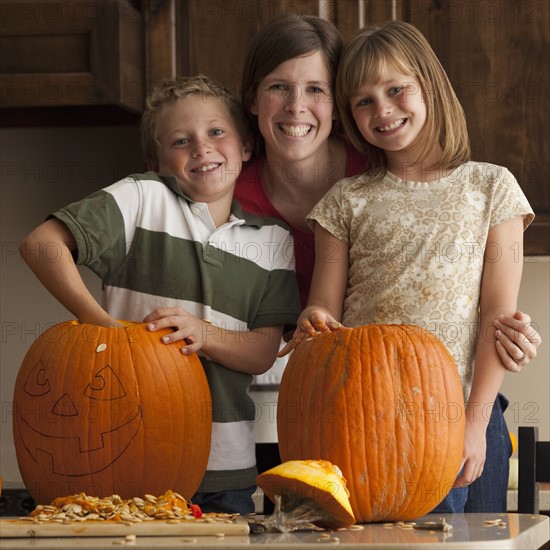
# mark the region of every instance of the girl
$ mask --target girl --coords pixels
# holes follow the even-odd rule
[[[307,307],[302,314],[292,341],[281,353],[286,353],[306,336],[343,327],[377,323],[413,323],[435,332],[454,356],[463,384],[467,422],[462,470],[452,490],[436,512],[463,512],[469,486],[486,469],[489,478],[487,499],[501,502],[502,490],[505,502],[510,444],[498,391],[505,372],[496,349],[494,319],[515,312],[522,271],[522,232],[535,216],[513,175],[503,167],[471,161],[464,113],[438,59],[421,33],[410,24],[394,20],[376,29],[362,29],[353,36],[343,54],[337,75],[336,100],[344,127],[353,144],[369,158],[370,168],[365,174],[337,182],[307,217],[315,231],[317,258]],[[491,462],[485,463],[487,440]]]
[[[306,216],[337,180],[365,172],[367,164],[365,155],[358,152],[340,132],[334,107],[333,89],[342,48],[342,37],[334,25],[317,16],[294,16],[275,19],[259,31],[249,48],[242,75],[241,96],[252,126],[255,145],[253,159],[245,164],[237,182],[235,196],[245,210],[285,221],[292,228],[295,250],[297,275],[302,307],[306,307],[315,258],[314,234],[306,224]],[[526,314],[517,311],[516,316],[505,314],[497,320],[496,347],[503,364],[508,370],[517,371],[535,357],[540,338]]]

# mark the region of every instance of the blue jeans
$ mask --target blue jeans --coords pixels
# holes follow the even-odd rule
[[[255,512],[255,506],[252,496],[256,489],[256,485],[245,489],[235,490],[229,490],[218,492],[199,492],[194,495],[190,501],[194,504],[198,504],[204,513],[214,512],[219,513],[230,513],[228,514],[238,513],[242,515]]]
[[[486,441],[487,445],[486,458],[482,475],[473,483],[469,486],[464,488],[453,488],[446,497],[431,513],[439,513],[484,512],[489,513],[507,512],[507,492],[509,469],[509,460],[512,448],[508,430],[503,414],[509,403],[505,396],[499,393],[492,409],[490,420],[486,432]]]
[[[464,511],[469,512],[503,513],[507,511],[507,494],[509,471],[509,460],[512,452],[512,448],[508,428],[503,414],[510,403],[505,396],[499,393],[495,402],[486,434],[487,448],[486,460],[482,475],[468,487],[468,497]]]
[[[468,495],[468,487],[462,487],[460,488],[452,488],[443,501],[434,509],[430,513],[463,513]]]

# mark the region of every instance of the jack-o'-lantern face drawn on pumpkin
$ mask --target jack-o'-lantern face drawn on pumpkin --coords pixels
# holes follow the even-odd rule
[[[124,453],[136,435],[141,425],[141,408],[134,399],[129,399],[125,385],[112,367],[108,364],[100,368],[88,383],[82,382],[81,387],[67,389],[63,379],[56,378],[53,372],[49,373],[44,361],[40,360],[27,376],[23,389],[28,397],[24,409],[17,407],[16,414],[17,427],[23,446],[35,461],[39,452],[49,456],[52,473],[70,476],[76,476],[97,473],[108,467]],[[71,461],[63,461],[64,456],[74,457]],[[80,453],[83,460],[74,460]]]
[[[34,341],[24,358],[18,373],[14,389],[13,435],[19,469],[26,488],[37,503],[47,504],[57,497],[82,492],[99,496],[117,494],[126,499],[145,494],[161,494],[171,488],[189,500],[198,488],[207,469],[213,420],[202,412],[211,408],[211,396],[204,368],[196,354],[183,355],[177,345],[166,345],[161,342],[162,336],[171,332],[168,328],[157,332],[148,331],[144,323],[119,322],[121,326],[107,327],[67,321],[50,328]]]

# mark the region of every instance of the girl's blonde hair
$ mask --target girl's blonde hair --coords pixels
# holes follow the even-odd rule
[[[172,79],[166,79],[150,93],[146,101],[146,108],[141,119],[141,136],[143,155],[147,161],[158,162],[156,131],[159,116],[167,106],[190,95],[196,94],[201,95],[205,98],[210,96],[222,100],[226,107],[244,144],[249,140],[249,128],[247,118],[243,106],[233,93],[217,82],[203,75],[188,77],[179,77]]]
[[[419,163],[426,159],[436,139],[443,154],[436,168],[445,169],[457,167],[470,159],[470,148],[464,112],[443,67],[424,36],[412,25],[402,21],[390,21],[380,26],[360,29],[351,38],[344,49],[337,74],[336,87],[336,99],[341,121],[348,136],[355,147],[368,156],[369,164],[376,175],[385,173],[387,165],[386,155],[383,150],[368,143],[361,134],[352,115],[350,99],[368,80],[378,82],[385,68],[390,66],[403,74],[414,76],[419,83],[426,106],[427,116],[424,126],[418,137],[422,146]]]

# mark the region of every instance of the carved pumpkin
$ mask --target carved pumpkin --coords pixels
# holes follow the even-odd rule
[[[160,342],[161,336],[169,331],[150,332],[141,324],[123,322],[124,327],[110,328],[68,321],[50,328],[36,339],[25,356],[17,376],[14,393],[14,440],[19,468],[26,487],[37,503],[49,503],[56,497],[83,492],[101,497],[116,494],[126,499],[145,494],[161,494],[171,488],[188,499],[195,493],[205,472],[210,449],[211,419],[207,414],[211,400],[208,384],[200,361],[196,355],[184,356],[176,345],[165,345]]]
[[[322,459],[338,465],[347,481],[352,509],[358,522],[410,520],[429,512],[445,498],[458,474],[462,458],[465,423],[462,387],[453,359],[443,344],[431,333],[416,326],[398,325],[373,325],[319,335],[301,344],[293,351],[281,381],[277,414],[279,447],[282,461],[313,459]]]
[[[349,501],[349,493],[346,486],[346,482],[339,468],[327,461],[321,460],[301,460],[285,462],[257,476],[257,484],[271,501],[276,504],[276,511],[274,515],[278,513],[277,508],[277,497],[281,498],[281,513],[273,519],[275,526],[283,530],[286,523],[311,522],[306,513],[323,518],[313,522],[332,529],[347,527],[355,523],[355,519]],[[314,505],[305,510],[302,501],[309,501]],[[288,501],[289,509],[285,510],[284,499]]]

